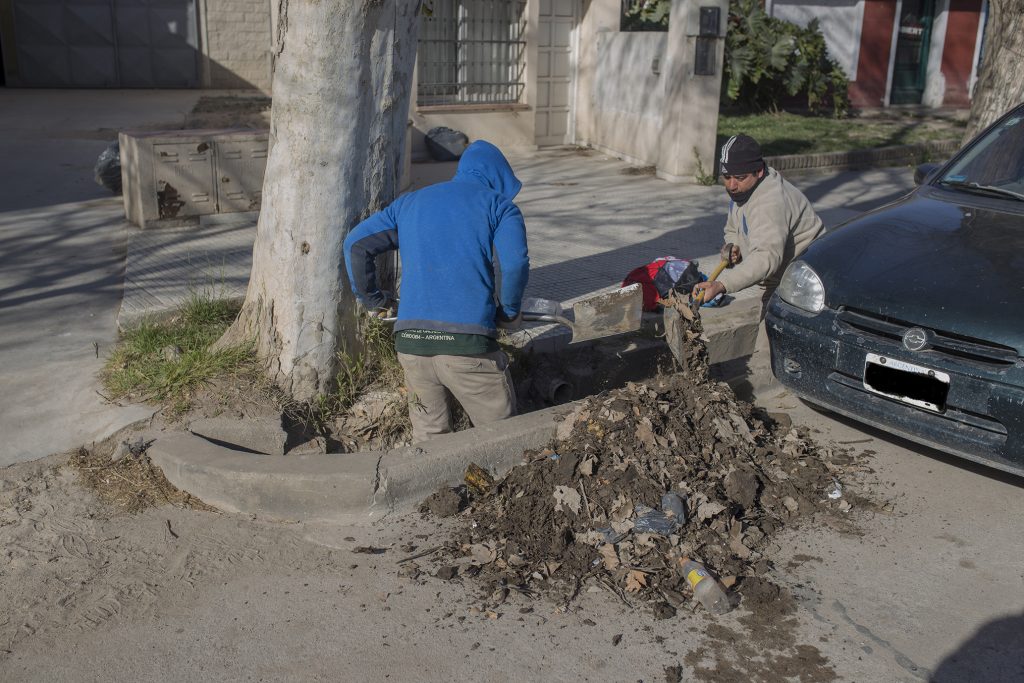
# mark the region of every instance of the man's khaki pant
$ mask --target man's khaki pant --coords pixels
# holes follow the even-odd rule
[[[435,435],[452,432],[448,392],[456,398],[468,414],[475,427],[508,418],[515,414],[516,399],[508,368],[508,358],[504,352],[497,351],[492,353],[468,356],[439,355],[435,356],[422,356],[399,353],[398,358],[403,368],[407,387],[409,391],[410,419],[413,426],[413,442],[425,441]]]

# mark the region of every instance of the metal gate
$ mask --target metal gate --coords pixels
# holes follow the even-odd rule
[[[195,0],[14,0],[14,37],[17,81],[11,85],[46,87],[179,87],[198,87],[198,37]]]

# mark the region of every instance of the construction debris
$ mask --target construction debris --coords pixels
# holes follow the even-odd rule
[[[729,386],[710,380],[698,319],[683,322],[687,364],[681,371],[589,398],[568,418],[572,422],[558,431],[564,437],[545,451],[527,454],[527,461],[491,486],[479,488],[447,553],[440,553],[437,560],[448,567],[436,577],[475,576],[485,583],[484,593],[492,595],[480,609],[494,609],[512,590],[527,595],[544,594],[569,604],[585,586],[600,586],[627,604],[648,603],[658,618],[668,618],[679,608],[694,609],[683,557],[699,561],[727,588],[733,585],[742,595],[745,580],[770,572],[769,541],[786,525],[815,514],[838,515],[838,502],[828,494],[842,485],[844,501],[853,506],[859,501],[844,477],[860,467],[850,451],[837,447],[820,448],[805,431],[736,399]]]

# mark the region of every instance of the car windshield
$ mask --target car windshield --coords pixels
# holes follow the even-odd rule
[[[1024,110],[1019,110],[990,131],[937,181],[939,185],[962,191],[1003,197],[1024,201]]]

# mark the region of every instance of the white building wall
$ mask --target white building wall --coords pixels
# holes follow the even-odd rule
[[[595,71],[593,85],[591,115],[594,119],[592,129],[593,141],[606,149],[620,150],[632,161],[649,163],[658,158],[664,113],[662,73],[668,32],[604,32],[597,35]]]
[[[830,55],[835,58],[851,81],[856,80],[864,12],[864,0],[773,0],[768,9],[770,15],[805,27],[813,19],[818,18],[821,30],[826,42]]]
[[[727,0],[672,0],[668,32],[622,32],[618,31],[621,6],[619,0],[590,0],[581,25],[579,87],[576,111],[577,143],[591,146],[637,165],[655,165],[658,177],[676,181],[693,181],[699,159],[706,172],[713,169],[727,6]],[[707,37],[711,42],[716,71],[715,75],[695,75],[695,58],[699,29],[700,6],[718,7],[720,22],[717,35]]]

